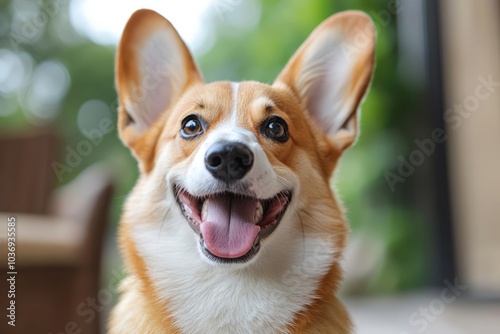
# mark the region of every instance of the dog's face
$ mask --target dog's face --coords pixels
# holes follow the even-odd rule
[[[141,177],[126,206],[124,218],[132,224],[159,226],[171,237],[189,241],[181,246],[185,252],[194,251],[206,264],[244,266],[262,259],[288,253],[286,248],[295,249],[294,240],[321,234],[333,242],[332,248],[339,250],[343,247],[346,228],[339,205],[330,190],[329,180],[341,153],[355,141],[357,134],[357,109],[369,83],[373,67],[374,31],[370,20],[364,14],[349,12],[331,17],[315,30],[278,77],[273,85],[251,82],[226,82],[204,83],[188,50],[170,23],[155,12],[141,10],[134,14],[125,28],[117,58],[117,86],[120,100],[119,129],[121,138],[132,151],[140,165]]]

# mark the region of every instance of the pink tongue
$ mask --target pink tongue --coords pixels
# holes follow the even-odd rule
[[[209,199],[208,209],[206,221],[202,222],[200,229],[206,246],[211,253],[219,257],[226,258],[235,258],[240,257],[249,252],[252,247],[257,236],[260,231],[260,227],[252,223],[256,207],[257,201],[246,198],[232,198],[224,196],[218,196]]]

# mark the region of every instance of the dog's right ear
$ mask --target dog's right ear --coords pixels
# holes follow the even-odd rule
[[[171,23],[161,15],[151,10],[142,9],[135,12],[127,23],[118,47],[116,62],[116,85],[119,97],[119,110],[118,129],[122,141],[134,151],[136,151],[135,144],[150,128],[161,115],[166,112],[180,96],[186,87],[202,81],[200,73],[187,47]]]

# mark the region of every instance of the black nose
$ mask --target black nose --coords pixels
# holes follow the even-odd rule
[[[224,181],[228,183],[242,178],[250,169],[253,163],[253,153],[245,144],[234,142],[221,141],[214,144],[207,150],[205,157],[205,165],[208,171],[216,178]]]

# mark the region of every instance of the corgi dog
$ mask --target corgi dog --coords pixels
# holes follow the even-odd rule
[[[342,207],[330,187],[330,179],[343,152],[354,143],[358,132],[358,109],[371,81],[374,64],[375,29],[371,19],[361,12],[347,11],[329,17],[314,30],[271,85],[250,81],[205,83],[186,45],[168,20],[152,10],[139,10],[133,14],[126,25],[117,51],[116,68],[116,85],[119,97],[118,124],[120,138],[139,162],[140,177],[125,203],[119,230],[119,243],[128,275],[121,285],[121,297],[111,314],[108,329],[111,334],[136,333],[222,334],[311,333],[352,333],[352,324],[348,313],[335,294],[343,276],[340,264],[349,229]]]

